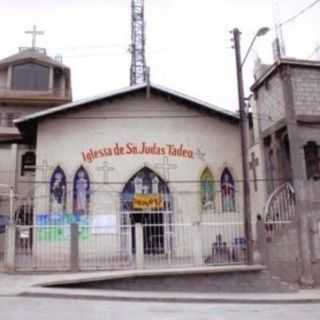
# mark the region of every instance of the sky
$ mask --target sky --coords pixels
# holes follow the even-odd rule
[[[232,111],[238,110],[235,60],[230,31],[237,26],[241,32],[241,47],[243,57],[257,29],[264,26],[270,27],[270,33],[257,39],[243,68],[246,96],[250,93],[249,88],[253,81],[252,72],[255,59],[259,56],[264,63],[272,63],[272,41],[275,37],[274,24],[287,20],[315,1],[312,0],[180,0],[145,0],[146,40],[146,59],[151,71],[151,81]],[[31,46],[31,37],[23,32],[37,25],[38,29],[45,31],[45,35],[37,37],[37,46],[46,48],[50,56],[62,55],[64,63],[71,68],[74,100],[129,86],[130,55],[128,51],[131,37],[131,0],[0,0],[1,17],[0,22],[0,33],[1,37],[0,58],[4,58],[17,52],[19,46]],[[319,22],[320,18],[320,2],[294,20],[283,25],[282,29],[286,47],[287,56],[301,59],[320,58],[314,51],[320,44]],[[273,10],[277,1],[279,10]]]

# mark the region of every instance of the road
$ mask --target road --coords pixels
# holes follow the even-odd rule
[[[320,320],[320,304],[288,304],[282,305],[278,304],[274,305],[266,304],[262,305],[256,304],[205,304],[161,303],[131,302],[92,300],[62,299],[19,297],[0,297],[0,320],[54,320],[59,319],[74,320],[120,320],[124,319],[137,320],[219,320],[275,320],[279,319],[284,320],[293,320],[297,319],[310,320]]]

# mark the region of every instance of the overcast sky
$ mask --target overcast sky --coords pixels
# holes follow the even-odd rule
[[[145,0],[146,40],[146,52],[147,62],[151,69],[151,81],[157,84],[163,85],[231,110],[237,110],[237,94],[235,73],[234,52],[232,51],[229,31],[236,26],[242,31],[242,49],[243,55],[257,29],[264,25],[273,28],[274,24],[273,0]],[[75,100],[129,85],[130,56],[128,50],[130,39],[130,0],[0,0],[1,17],[0,22],[0,32],[1,38],[0,59],[15,53],[19,46],[30,46],[31,38],[23,32],[30,29],[34,23],[46,34],[38,38],[37,46],[46,47],[49,55],[62,54],[64,63],[72,69],[73,93]],[[293,21],[284,25],[283,30],[288,56],[305,59],[310,58],[316,46],[320,44],[320,2]],[[244,68],[246,95],[252,80],[253,62],[257,55],[265,62],[272,63],[272,49],[271,44],[275,32],[271,30],[267,35],[258,39]],[[278,0],[280,11],[280,21],[285,21],[313,2],[313,0]]]

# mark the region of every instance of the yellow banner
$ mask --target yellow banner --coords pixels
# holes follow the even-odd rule
[[[135,194],[133,200],[133,208],[136,209],[162,209],[164,206],[164,202],[161,197],[160,195],[150,194]]]

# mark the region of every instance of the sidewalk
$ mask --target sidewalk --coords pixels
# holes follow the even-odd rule
[[[295,293],[278,293],[274,294],[264,293],[208,293],[164,292],[148,292],[105,290],[99,290],[67,288],[66,289],[56,288],[41,287],[41,285],[59,283],[76,283],[88,280],[100,280],[119,278],[125,276],[130,276],[130,271],[115,271],[112,272],[65,273],[45,274],[34,275],[36,274],[10,274],[0,273],[0,296],[25,296],[48,297],[106,300],[141,301],[169,302],[212,303],[290,303],[320,303],[320,288],[315,289],[301,290]]]

